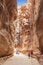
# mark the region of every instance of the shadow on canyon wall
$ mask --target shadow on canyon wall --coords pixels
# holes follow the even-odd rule
[[[41,0],[40,4],[40,8],[39,15],[36,26],[37,28],[37,32],[39,39],[39,48],[42,54],[43,52],[43,0]]]

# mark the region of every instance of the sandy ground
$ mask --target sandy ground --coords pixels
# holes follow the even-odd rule
[[[0,58],[0,65],[40,65],[40,64],[37,59],[26,56],[20,53],[21,54],[14,54],[12,57],[10,56],[2,58]]]

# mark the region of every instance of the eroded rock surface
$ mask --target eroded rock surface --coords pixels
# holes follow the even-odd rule
[[[11,0],[13,1],[9,0],[0,0],[0,57],[3,56],[4,56],[8,55],[13,54],[14,49],[13,45],[14,43],[12,33],[13,35],[12,28],[13,22],[12,24],[10,23],[14,21],[16,16],[16,12],[14,12],[18,9],[17,8],[16,4],[17,6],[16,1],[17,0]],[[13,29],[14,31],[14,26]]]
[[[37,31],[39,39],[39,47],[42,54],[43,52],[43,0],[41,0],[40,7],[39,16],[37,22]]]
[[[40,53],[39,48],[39,42],[38,37],[36,31],[36,21],[38,16],[39,8],[40,0],[39,1],[35,0],[29,0],[29,3],[27,3],[19,8],[18,6],[18,18],[17,16],[18,19],[16,21],[17,26],[16,26],[15,30],[16,28],[15,34],[16,32],[16,38],[15,39],[17,46],[18,50],[25,54],[29,52],[30,49],[30,51],[33,50],[33,52],[38,53]],[[37,2],[37,3],[36,4],[36,2]]]

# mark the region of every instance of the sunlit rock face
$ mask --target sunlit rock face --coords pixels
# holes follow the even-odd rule
[[[31,34],[30,33],[31,37],[30,35],[31,38],[31,42],[29,43],[31,43],[30,47],[33,51],[36,55],[37,53],[40,54],[39,45],[39,39],[37,33],[36,29],[37,31],[36,25],[37,21],[40,8],[40,0],[36,1],[38,0],[29,0],[29,4],[28,2],[29,5],[27,6],[31,6],[29,8],[30,12],[29,10],[31,22],[30,24],[32,25],[30,25],[32,29],[30,30]],[[32,47],[33,48],[31,48],[31,47]]]
[[[38,53],[40,54],[39,46],[39,42],[38,37],[36,31],[36,23],[38,16],[39,8],[40,0],[39,1],[35,0],[28,0],[30,1],[19,8],[18,9],[18,14],[17,18],[18,18],[16,21],[17,26],[16,26],[15,30],[16,28],[15,34],[16,32],[16,36],[15,39],[17,47],[19,51],[25,54],[26,54],[30,53],[28,52],[31,51],[32,49],[35,54]],[[36,2],[37,2],[37,3],[36,4]]]
[[[18,13],[17,18],[14,24],[15,28],[15,45],[16,43],[15,47],[17,45],[18,50],[23,53],[25,54],[32,50],[33,50],[33,51],[36,55],[37,53],[40,54],[40,51],[43,51],[43,40],[42,42],[43,38],[43,24],[41,22],[43,21],[43,17],[42,13],[43,15],[43,10],[41,4],[40,5],[40,0],[28,0],[28,2],[19,8],[18,9]],[[40,9],[42,11],[39,12]],[[41,5],[41,9],[40,8]],[[36,20],[38,19],[38,21]],[[41,14],[40,15],[40,13],[41,13]],[[38,18],[38,17],[39,17],[40,18]],[[38,33],[38,34],[37,35],[37,33]],[[41,42],[41,43],[40,44],[40,42]]]
[[[39,47],[42,54],[43,52],[43,0],[41,0],[40,9],[38,18],[37,23],[37,31],[39,39]]]
[[[3,56],[4,56],[8,55],[13,54],[14,47],[13,46],[14,43],[13,38],[13,30],[14,32],[13,22],[16,18],[16,13],[17,15],[16,11],[17,13],[17,5],[16,0],[0,0],[0,57]],[[12,23],[12,24],[11,25],[11,23]]]
[[[16,23],[15,32],[16,36],[15,37],[15,42],[18,49],[17,50],[23,53],[25,53],[28,51],[28,45],[29,45],[31,44],[27,44],[31,41],[27,39],[30,39],[29,35],[30,37],[30,24],[29,26],[30,22],[28,22],[29,18],[29,14],[28,10],[29,10],[27,6],[29,5],[24,5],[22,6],[19,8],[18,9],[18,13],[17,20],[14,22]],[[14,26],[15,26],[15,25],[14,24]],[[26,52],[24,52],[24,51],[25,51]]]

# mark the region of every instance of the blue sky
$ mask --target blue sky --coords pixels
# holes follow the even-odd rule
[[[17,0],[17,4],[20,6],[27,2],[27,0]]]

